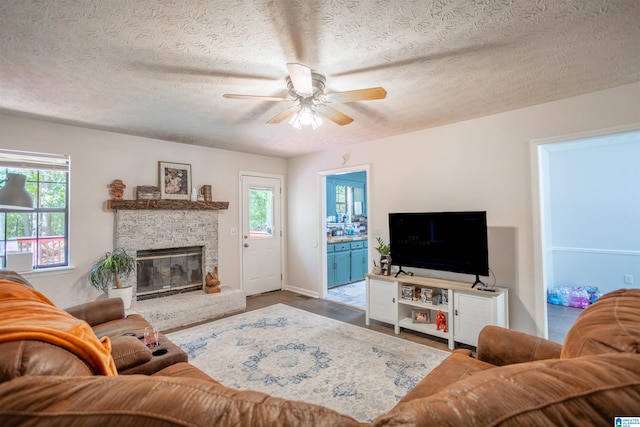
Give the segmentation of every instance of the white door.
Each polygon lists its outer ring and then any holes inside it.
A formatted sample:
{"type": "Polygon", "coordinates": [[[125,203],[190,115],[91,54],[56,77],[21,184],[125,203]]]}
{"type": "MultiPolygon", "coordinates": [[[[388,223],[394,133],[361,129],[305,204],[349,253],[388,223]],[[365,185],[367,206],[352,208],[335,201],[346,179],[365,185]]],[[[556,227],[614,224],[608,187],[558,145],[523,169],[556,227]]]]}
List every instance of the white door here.
{"type": "Polygon", "coordinates": [[[281,201],[281,179],[277,178],[243,175],[241,179],[242,183],[242,275],[243,289],[246,295],[252,295],[282,289],[282,260],[281,201]]]}

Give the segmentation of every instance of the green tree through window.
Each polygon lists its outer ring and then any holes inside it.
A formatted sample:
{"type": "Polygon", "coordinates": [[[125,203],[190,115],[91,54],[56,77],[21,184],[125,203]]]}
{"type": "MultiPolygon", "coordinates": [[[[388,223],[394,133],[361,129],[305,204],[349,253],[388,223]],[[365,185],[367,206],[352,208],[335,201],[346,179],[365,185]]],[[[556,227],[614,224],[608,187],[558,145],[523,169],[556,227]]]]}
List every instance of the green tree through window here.
{"type": "Polygon", "coordinates": [[[273,228],[273,190],[269,188],[259,188],[255,187],[250,189],[249,194],[249,213],[250,233],[252,237],[267,236],[272,236],[273,228]]]}

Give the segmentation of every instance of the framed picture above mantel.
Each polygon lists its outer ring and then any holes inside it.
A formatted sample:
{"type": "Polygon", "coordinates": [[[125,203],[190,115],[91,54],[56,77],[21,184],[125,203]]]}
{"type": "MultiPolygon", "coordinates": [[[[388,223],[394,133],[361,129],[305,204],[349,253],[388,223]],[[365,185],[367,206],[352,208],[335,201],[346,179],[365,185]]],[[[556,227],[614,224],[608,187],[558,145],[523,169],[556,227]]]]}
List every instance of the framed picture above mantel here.
{"type": "Polygon", "coordinates": [[[159,161],[159,184],[162,199],[183,200],[190,200],[192,182],[191,165],[189,164],[176,163],[159,161]]]}

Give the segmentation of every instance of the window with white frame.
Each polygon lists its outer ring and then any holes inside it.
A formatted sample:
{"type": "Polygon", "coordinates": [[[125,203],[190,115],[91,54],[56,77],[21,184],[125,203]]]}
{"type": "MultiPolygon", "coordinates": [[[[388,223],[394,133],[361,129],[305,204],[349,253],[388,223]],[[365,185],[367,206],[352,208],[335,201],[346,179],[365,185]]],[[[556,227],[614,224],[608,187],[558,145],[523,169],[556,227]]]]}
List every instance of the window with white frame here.
{"type": "Polygon", "coordinates": [[[0,207],[0,257],[2,268],[23,270],[68,266],[69,203],[69,156],[64,155],[37,153],[7,150],[0,150],[0,183],[6,183],[9,175],[17,174],[26,176],[26,189],[33,199],[33,210],[21,210],[6,206],[0,207]]]}

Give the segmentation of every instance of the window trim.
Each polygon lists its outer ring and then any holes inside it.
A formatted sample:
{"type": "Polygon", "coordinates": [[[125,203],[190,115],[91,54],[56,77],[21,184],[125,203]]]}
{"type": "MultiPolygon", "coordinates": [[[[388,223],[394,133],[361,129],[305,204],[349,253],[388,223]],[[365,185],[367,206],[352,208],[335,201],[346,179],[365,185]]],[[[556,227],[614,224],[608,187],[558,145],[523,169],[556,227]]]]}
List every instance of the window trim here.
{"type": "MultiPolygon", "coordinates": [[[[69,168],[70,162],[70,157],[66,155],[39,153],[0,149],[0,168],[8,172],[7,169],[37,171],[36,194],[32,194],[34,201],[34,209],[29,211],[8,209],[0,209],[0,215],[4,215],[4,224],[3,237],[0,241],[2,248],[2,262],[6,267],[7,253],[7,244],[19,238],[7,238],[7,214],[15,213],[35,215],[35,228],[32,232],[33,236],[26,239],[35,241],[35,249],[31,265],[32,271],[39,271],[57,269],[67,269],[71,266],[69,261],[70,217],[70,172],[69,168]],[[50,264],[40,264],[38,260],[42,257],[39,241],[51,236],[40,236],[41,224],[41,214],[64,214],[63,237],[63,250],[62,254],[64,261],[50,264]],[[65,202],[64,207],[40,207],[41,185],[44,182],[41,175],[41,171],[65,172],[65,202]]],[[[33,184],[33,179],[26,181],[33,184]]]]}

